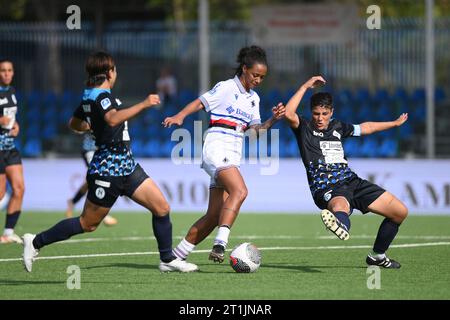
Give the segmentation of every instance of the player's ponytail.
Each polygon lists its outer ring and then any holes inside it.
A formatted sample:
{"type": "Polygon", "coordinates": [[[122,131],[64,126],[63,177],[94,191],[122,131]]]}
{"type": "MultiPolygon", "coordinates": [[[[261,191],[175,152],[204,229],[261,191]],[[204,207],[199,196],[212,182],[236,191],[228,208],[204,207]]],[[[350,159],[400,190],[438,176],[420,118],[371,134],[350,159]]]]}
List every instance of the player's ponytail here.
{"type": "Polygon", "coordinates": [[[109,54],[102,51],[95,52],[88,57],[86,64],[86,71],[88,74],[88,79],[85,84],[89,87],[93,87],[101,85],[105,80],[109,79],[109,71],[115,68],[115,63],[113,57],[109,54]]]}
{"type": "Polygon", "coordinates": [[[267,68],[267,62],[265,50],[260,47],[254,45],[249,47],[245,47],[241,49],[237,57],[237,62],[239,65],[235,71],[235,75],[240,76],[242,75],[244,64],[247,68],[251,68],[255,63],[264,64],[267,68]]]}

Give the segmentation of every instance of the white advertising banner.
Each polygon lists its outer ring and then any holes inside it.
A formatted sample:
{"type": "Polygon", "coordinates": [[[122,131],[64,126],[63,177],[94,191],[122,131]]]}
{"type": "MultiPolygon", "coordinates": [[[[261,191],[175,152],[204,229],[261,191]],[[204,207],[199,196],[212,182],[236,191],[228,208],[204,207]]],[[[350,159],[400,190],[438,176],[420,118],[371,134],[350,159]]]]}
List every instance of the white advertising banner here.
{"type": "MultiPolygon", "coordinates": [[[[350,160],[350,167],[360,176],[376,183],[392,193],[405,203],[412,214],[450,214],[450,160],[358,160],[350,160]]],[[[311,197],[304,168],[300,160],[273,160],[271,164],[243,164],[241,170],[247,185],[249,194],[242,208],[242,212],[305,213],[317,212],[318,210],[311,197]]],[[[59,160],[34,160],[27,159],[23,160],[26,187],[23,210],[64,210],[68,199],[73,197],[79,186],[84,182],[86,169],[81,159],[59,160]]],[[[148,159],[138,161],[144,169],[159,186],[168,200],[173,211],[192,212],[205,211],[208,203],[209,177],[197,164],[188,164],[176,165],[169,159],[153,160],[148,159]]],[[[116,203],[113,210],[145,210],[122,196],[116,203]]],[[[83,199],[77,206],[81,208],[84,201],[83,199]]]]}
{"type": "Polygon", "coordinates": [[[308,44],[343,43],[350,41],[353,34],[356,29],[358,18],[358,10],[356,6],[351,4],[336,4],[327,3],[323,4],[300,4],[278,5],[267,5],[257,6],[252,9],[252,18],[251,23],[254,37],[256,42],[262,45],[285,45],[308,44]]]}

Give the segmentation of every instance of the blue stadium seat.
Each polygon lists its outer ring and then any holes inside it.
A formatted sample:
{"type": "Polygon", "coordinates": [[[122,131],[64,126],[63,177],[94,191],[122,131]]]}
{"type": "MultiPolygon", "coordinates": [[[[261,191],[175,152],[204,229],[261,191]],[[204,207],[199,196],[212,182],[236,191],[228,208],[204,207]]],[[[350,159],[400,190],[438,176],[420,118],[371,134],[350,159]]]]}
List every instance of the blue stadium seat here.
{"type": "Polygon", "coordinates": [[[397,141],[395,139],[388,138],[384,139],[383,139],[381,144],[378,149],[378,155],[381,157],[394,157],[397,155],[398,145],[397,141]]]}
{"type": "Polygon", "coordinates": [[[377,141],[375,137],[368,136],[367,138],[366,136],[360,148],[361,156],[366,157],[374,157],[378,156],[378,145],[377,141]]]}
{"type": "Polygon", "coordinates": [[[366,88],[360,88],[358,89],[357,90],[355,96],[356,103],[366,103],[371,101],[372,99],[369,90],[366,88]]]}
{"type": "Polygon", "coordinates": [[[193,91],[189,89],[181,89],[178,95],[178,105],[182,107],[183,107],[189,103],[199,97],[198,96],[194,91],[193,91]]]}
{"type": "Polygon", "coordinates": [[[41,133],[41,137],[45,139],[50,139],[56,136],[57,134],[57,128],[55,123],[48,122],[50,123],[46,123],[41,133]]]}
{"type": "Polygon", "coordinates": [[[389,104],[390,102],[390,96],[387,90],[385,89],[377,89],[374,95],[373,100],[378,104],[389,104]]]}
{"type": "Polygon", "coordinates": [[[438,104],[439,104],[445,100],[446,98],[445,92],[443,88],[439,87],[438,86],[435,90],[435,103],[438,104]]]}
{"type": "Polygon", "coordinates": [[[426,99],[426,96],[425,89],[421,88],[419,88],[413,91],[411,98],[413,103],[425,103],[426,99]]]}
{"type": "Polygon", "coordinates": [[[382,103],[376,110],[375,116],[376,120],[374,121],[389,121],[393,120],[394,114],[393,116],[392,111],[389,104],[385,103],[382,103]]]}
{"type": "Polygon", "coordinates": [[[409,104],[409,97],[408,92],[402,87],[400,87],[396,89],[392,97],[397,103],[409,104]]]}
{"type": "Polygon", "coordinates": [[[344,89],[340,91],[339,91],[336,97],[336,103],[339,105],[353,105],[354,101],[353,95],[351,91],[348,89],[344,89]]]}
{"type": "Polygon", "coordinates": [[[280,90],[278,89],[272,89],[268,91],[265,98],[265,102],[264,104],[266,108],[270,108],[277,105],[279,102],[283,102],[283,96],[280,90]]]}
{"type": "Polygon", "coordinates": [[[368,121],[373,121],[374,115],[373,117],[372,109],[369,103],[362,103],[356,112],[356,116],[357,115],[355,120],[360,123],[368,121]]]}
{"type": "Polygon", "coordinates": [[[403,125],[399,127],[399,131],[401,138],[401,139],[408,140],[412,138],[413,136],[413,128],[410,122],[408,121],[403,124],[403,125]]]}
{"type": "Polygon", "coordinates": [[[357,138],[350,138],[345,140],[343,146],[345,151],[345,155],[348,157],[357,157],[361,156],[360,151],[359,142],[357,138]]]}
{"type": "Polygon", "coordinates": [[[135,138],[131,140],[131,148],[132,152],[135,157],[144,157],[145,155],[145,149],[144,144],[142,140],[138,138],[135,138]]]}
{"type": "Polygon", "coordinates": [[[27,141],[24,146],[23,151],[24,156],[29,157],[37,157],[41,155],[42,153],[42,148],[41,141],[38,139],[32,139],[28,141],[27,141]]]}

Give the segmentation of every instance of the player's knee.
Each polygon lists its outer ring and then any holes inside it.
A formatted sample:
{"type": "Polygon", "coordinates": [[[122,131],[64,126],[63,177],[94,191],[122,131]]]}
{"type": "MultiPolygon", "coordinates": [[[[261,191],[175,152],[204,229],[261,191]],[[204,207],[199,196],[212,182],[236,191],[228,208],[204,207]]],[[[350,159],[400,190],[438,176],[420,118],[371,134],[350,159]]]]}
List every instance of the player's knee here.
{"type": "Polygon", "coordinates": [[[23,183],[17,183],[19,184],[14,184],[12,187],[13,196],[20,197],[22,197],[23,196],[25,191],[25,187],[23,183]]]}
{"type": "Polygon", "coordinates": [[[170,213],[170,208],[171,210],[169,203],[165,202],[156,207],[152,212],[155,216],[162,217],[170,213]]]}
{"type": "Polygon", "coordinates": [[[88,222],[81,218],[80,221],[81,226],[84,232],[92,232],[96,230],[99,224],[100,223],[96,223],[88,222]]]}
{"type": "Polygon", "coordinates": [[[244,202],[248,195],[248,190],[245,186],[241,188],[239,188],[236,192],[236,196],[240,203],[244,202]]]}
{"type": "Polygon", "coordinates": [[[399,209],[397,215],[397,219],[399,222],[400,223],[404,221],[408,215],[408,208],[404,205],[402,204],[399,209]]]}

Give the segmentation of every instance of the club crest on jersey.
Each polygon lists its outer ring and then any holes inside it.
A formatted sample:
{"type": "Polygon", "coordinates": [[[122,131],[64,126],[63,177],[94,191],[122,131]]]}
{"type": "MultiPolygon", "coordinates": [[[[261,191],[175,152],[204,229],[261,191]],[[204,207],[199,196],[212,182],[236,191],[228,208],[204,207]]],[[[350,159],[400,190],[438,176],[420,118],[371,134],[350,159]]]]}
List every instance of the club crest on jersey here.
{"type": "Polygon", "coordinates": [[[323,137],[324,136],[322,132],[316,132],[314,129],[313,131],[313,135],[316,136],[323,137]]]}
{"type": "Polygon", "coordinates": [[[106,110],[110,105],[111,107],[111,102],[109,98],[103,98],[105,99],[101,100],[101,104],[102,108],[106,110]]]}
{"type": "Polygon", "coordinates": [[[333,136],[337,137],[340,141],[341,140],[341,136],[335,129],[333,132],[333,136]]]}
{"type": "Polygon", "coordinates": [[[11,98],[12,98],[13,103],[16,105],[17,104],[17,100],[15,94],[12,94],[11,98]]]}

